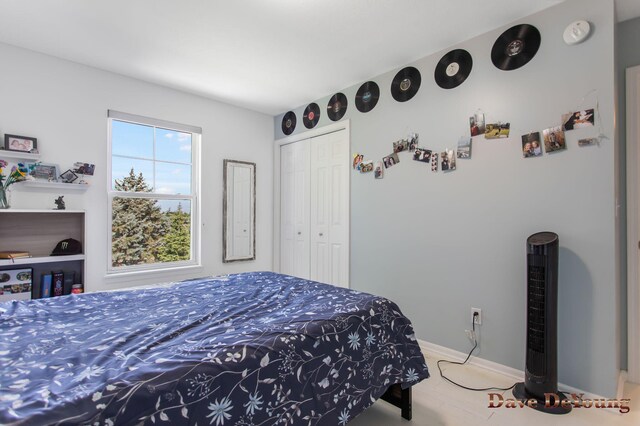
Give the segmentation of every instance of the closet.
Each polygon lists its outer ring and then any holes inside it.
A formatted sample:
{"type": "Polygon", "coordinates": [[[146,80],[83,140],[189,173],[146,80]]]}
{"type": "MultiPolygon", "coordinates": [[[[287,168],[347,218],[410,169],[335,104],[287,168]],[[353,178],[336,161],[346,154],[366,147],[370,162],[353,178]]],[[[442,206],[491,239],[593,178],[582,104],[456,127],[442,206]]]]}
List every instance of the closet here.
{"type": "Polygon", "coordinates": [[[349,287],[349,172],[350,162],[348,133],[345,129],[338,131],[280,146],[280,200],[281,206],[280,217],[280,272],[342,287],[349,287]]]}

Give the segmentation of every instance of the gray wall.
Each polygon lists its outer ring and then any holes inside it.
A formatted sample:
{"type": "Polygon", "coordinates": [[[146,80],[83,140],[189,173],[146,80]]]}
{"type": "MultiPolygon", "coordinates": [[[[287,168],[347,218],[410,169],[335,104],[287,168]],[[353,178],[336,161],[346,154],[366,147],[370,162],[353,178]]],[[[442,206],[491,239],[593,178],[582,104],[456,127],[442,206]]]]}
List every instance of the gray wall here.
{"type": "MultiPolygon", "coordinates": [[[[620,186],[622,194],[626,194],[626,74],[626,69],[640,64],[640,50],[638,46],[640,42],[640,17],[617,24],[616,40],[616,59],[618,82],[618,123],[620,155],[620,186]]],[[[621,369],[627,368],[627,291],[626,258],[626,225],[621,233],[622,265],[623,263],[620,295],[621,299],[620,307],[621,341],[621,369]]],[[[626,224],[626,204],[621,210],[621,223],[626,224]]]]}
{"type": "MultiPolygon", "coordinates": [[[[530,234],[548,229],[560,235],[559,334],[559,381],[600,395],[615,396],[619,361],[616,260],[614,97],[614,18],[612,1],[571,0],[515,23],[531,23],[542,33],[542,44],[536,57],[522,69],[506,72],[492,66],[490,48],[505,27],[454,46],[468,50],[474,58],[473,72],[459,88],[441,90],[432,79],[435,65],[449,49],[406,65],[414,65],[422,72],[422,85],[416,97],[405,103],[394,102],[388,89],[397,70],[373,78],[381,88],[381,99],[374,110],[364,115],[355,109],[354,98],[359,84],[343,90],[350,103],[345,119],[351,120],[351,152],[363,153],[368,160],[378,160],[392,151],[392,142],[412,131],[419,132],[421,146],[440,151],[455,147],[459,136],[468,135],[468,117],[480,108],[486,114],[487,122],[510,121],[512,136],[506,140],[474,139],[472,160],[458,160],[457,172],[433,174],[425,164],[412,161],[408,153],[400,153],[401,163],[386,171],[383,181],[353,172],[351,178],[351,283],[354,288],[392,298],[412,320],[419,338],[467,353],[471,346],[463,331],[470,326],[470,306],[483,308],[479,356],[520,370],[524,368],[525,322],[525,240],[530,234]],[[598,120],[606,137],[598,147],[578,147],[577,138],[597,135],[598,127],[567,132],[567,151],[524,160],[521,155],[520,135],[560,124],[562,113],[596,106],[600,107],[598,120]],[[594,23],[595,33],[583,44],[568,47],[561,39],[565,26],[578,18],[594,23]]],[[[323,110],[319,126],[330,124],[324,110],[330,95],[316,101],[323,110]]],[[[294,109],[299,123],[295,133],[303,133],[303,105],[294,109]]],[[[281,138],[281,114],[274,118],[276,140],[281,138]]]]}

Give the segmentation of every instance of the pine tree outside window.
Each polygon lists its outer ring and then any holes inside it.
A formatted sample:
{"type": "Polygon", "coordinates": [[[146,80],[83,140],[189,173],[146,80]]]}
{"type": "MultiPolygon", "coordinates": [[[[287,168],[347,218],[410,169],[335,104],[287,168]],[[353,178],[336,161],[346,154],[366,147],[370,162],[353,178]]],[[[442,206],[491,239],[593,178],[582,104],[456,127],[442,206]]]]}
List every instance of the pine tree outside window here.
{"type": "Polygon", "coordinates": [[[199,193],[199,148],[201,129],[194,127],[109,110],[110,174],[108,193],[110,212],[109,231],[111,247],[108,262],[108,273],[117,273],[163,269],[199,264],[199,223],[197,202],[199,193]]]}

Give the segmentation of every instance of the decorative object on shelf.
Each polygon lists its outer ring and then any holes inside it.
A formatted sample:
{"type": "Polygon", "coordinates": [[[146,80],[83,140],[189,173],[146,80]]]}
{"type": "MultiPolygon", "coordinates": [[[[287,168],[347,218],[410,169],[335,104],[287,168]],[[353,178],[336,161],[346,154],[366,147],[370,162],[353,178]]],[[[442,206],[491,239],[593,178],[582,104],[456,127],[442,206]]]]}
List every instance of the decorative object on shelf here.
{"type": "Polygon", "coordinates": [[[60,177],[64,183],[71,183],[78,179],[78,176],[70,169],[68,169],[68,170],[61,174],[60,177]]]}
{"type": "Polygon", "coordinates": [[[82,244],[77,240],[72,238],[68,238],[59,242],[56,246],[50,256],[60,256],[82,254],[82,244]]]}
{"type": "Polygon", "coordinates": [[[4,140],[4,146],[6,150],[23,152],[30,153],[37,148],[37,139],[30,137],[6,134],[4,140]]]}
{"type": "Polygon", "coordinates": [[[80,294],[84,292],[83,284],[79,283],[75,284],[73,284],[72,287],[71,293],[74,294],[80,294]]]}
{"type": "Polygon", "coordinates": [[[8,209],[10,206],[7,197],[7,188],[14,183],[27,180],[29,171],[21,162],[17,166],[13,166],[10,173],[6,177],[4,174],[3,169],[7,167],[8,163],[4,160],[0,160],[0,209],[8,209]]]}
{"type": "Polygon", "coordinates": [[[64,196],[59,196],[54,202],[56,205],[56,209],[53,210],[65,210],[66,208],[64,200],[63,201],[64,196]]]}
{"type": "Polygon", "coordinates": [[[34,164],[33,168],[30,174],[37,180],[44,180],[50,182],[57,182],[58,171],[59,169],[57,164],[53,164],[36,163],[38,164],[34,164]]]}

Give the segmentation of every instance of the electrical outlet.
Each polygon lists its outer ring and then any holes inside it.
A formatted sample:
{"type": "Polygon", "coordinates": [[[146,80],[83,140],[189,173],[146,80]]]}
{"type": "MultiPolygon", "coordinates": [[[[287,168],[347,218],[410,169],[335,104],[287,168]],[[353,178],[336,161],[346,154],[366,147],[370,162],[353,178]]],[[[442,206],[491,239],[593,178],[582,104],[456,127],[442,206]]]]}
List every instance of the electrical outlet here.
{"type": "Polygon", "coordinates": [[[473,308],[472,306],[471,310],[471,314],[472,320],[476,325],[481,325],[482,323],[482,313],[480,308],[473,308]],[[473,315],[477,312],[477,316],[473,315]]]}

